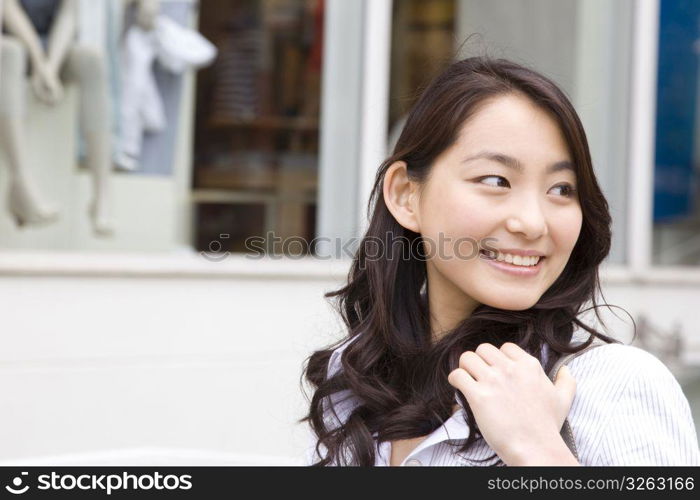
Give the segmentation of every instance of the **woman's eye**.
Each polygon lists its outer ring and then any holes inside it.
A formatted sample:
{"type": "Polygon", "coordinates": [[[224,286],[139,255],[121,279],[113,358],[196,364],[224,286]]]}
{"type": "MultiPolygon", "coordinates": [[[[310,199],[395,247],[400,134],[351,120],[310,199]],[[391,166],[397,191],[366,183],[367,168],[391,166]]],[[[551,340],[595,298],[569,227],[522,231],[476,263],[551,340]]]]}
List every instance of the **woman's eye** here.
{"type": "Polygon", "coordinates": [[[481,177],[478,182],[488,185],[496,187],[511,187],[507,179],[501,176],[493,175],[481,177]]]}
{"type": "MultiPolygon", "coordinates": [[[[478,179],[477,179],[480,183],[495,187],[510,187],[510,184],[506,178],[499,175],[487,175],[478,179]],[[483,182],[487,179],[495,179],[495,181],[483,182]],[[503,182],[506,185],[502,185],[503,182]]],[[[563,190],[562,196],[566,198],[573,198],[576,194],[576,188],[570,184],[559,184],[558,186],[555,186],[551,189],[559,189],[563,190]]]]}
{"type": "Polygon", "coordinates": [[[576,188],[569,184],[563,184],[552,187],[553,190],[560,189],[559,194],[560,196],[569,197],[573,197],[576,192],[576,188]]]}

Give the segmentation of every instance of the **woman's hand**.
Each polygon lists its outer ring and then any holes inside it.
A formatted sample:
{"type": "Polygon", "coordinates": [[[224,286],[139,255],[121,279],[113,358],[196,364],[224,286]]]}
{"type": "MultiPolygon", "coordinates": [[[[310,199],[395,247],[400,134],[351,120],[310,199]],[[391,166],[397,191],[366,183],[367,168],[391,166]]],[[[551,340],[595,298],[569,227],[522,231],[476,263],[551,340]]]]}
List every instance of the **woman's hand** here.
{"type": "Polygon", "coordinates": [[[513,343],[507,342],[500,349],[489,343],[480,344],[475,351],[466,351],[461,355],[458,368],[449,373],[448,382],[463,393],[473,412],[480,431],[486,441],[507,465],[522,465],[533,462],[527,458],[537,457],[541,465],[561,459],[570,465],[574,457],[567,449],[560,432],[574,398],[577,385],[565,365],[559,370],[554,385],[549,379],[538,360],[513,343]]]}

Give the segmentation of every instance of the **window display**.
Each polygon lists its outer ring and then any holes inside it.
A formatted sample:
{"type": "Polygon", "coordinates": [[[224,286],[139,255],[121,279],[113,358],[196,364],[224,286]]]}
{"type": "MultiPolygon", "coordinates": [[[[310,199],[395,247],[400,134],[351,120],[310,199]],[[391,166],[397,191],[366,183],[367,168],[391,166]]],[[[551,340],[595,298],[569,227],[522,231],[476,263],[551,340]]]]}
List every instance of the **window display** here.
{"type": "Polygon", "coordinates": [[[63,85],[66,80],[76,82],[80,90],[79,117],[86,148],[86,160],[93,177],[93,197],[87,209],[96,235],[107,236],[112,233],[110,178],[111,162],[109,92],[104,59],[94,49],[76,43],[77,15],[77,2],[72,0],[9,0],[5,4],[4,24],[7,32],[2,38],[2,84],[0,88],[0,147],[7,153],[7,162],[12,179],[10,184],[8,207],[17,224],[44,224],[56,221],[59,215],[59,208],[44,200],[35,187],[27,163],[28,145],[24,136],[25,104],[25,81],[28,64],[31,88],[38,99],[51,106],[60,101],[63,95],[63,85]]]}

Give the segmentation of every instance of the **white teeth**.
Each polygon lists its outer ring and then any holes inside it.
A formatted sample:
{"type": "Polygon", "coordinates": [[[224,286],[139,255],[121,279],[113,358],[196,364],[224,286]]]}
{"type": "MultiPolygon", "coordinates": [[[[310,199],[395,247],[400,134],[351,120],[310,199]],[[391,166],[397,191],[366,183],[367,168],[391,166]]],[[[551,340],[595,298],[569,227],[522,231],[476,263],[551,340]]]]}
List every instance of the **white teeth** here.
{"type": "MultiPolygon", "coordinates": [[[[504,261],[511,264],[526,267],[535,266],[539,261],[541,257],[539,256],[524,256],[508,254],[504,254],[498,251],[496,258],[497,261],[504,261]]],[[[489,256],[493,257],[493,254],[489,252],[489,256]]]]}

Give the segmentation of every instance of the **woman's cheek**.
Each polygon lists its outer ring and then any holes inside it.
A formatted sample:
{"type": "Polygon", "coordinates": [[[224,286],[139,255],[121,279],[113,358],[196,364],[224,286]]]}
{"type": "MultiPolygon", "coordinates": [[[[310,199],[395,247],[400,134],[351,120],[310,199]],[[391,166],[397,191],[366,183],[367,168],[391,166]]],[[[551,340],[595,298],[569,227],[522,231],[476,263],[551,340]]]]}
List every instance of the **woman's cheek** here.
{"type": "Polygon", "coordinates": [[[557,246],[563,249],[567,256],[571,253],[579,237],[582,223],[582,215],[579,207],[573,208],[566,213],[554,218],[556,226],[556,234],[557,246]]]}

